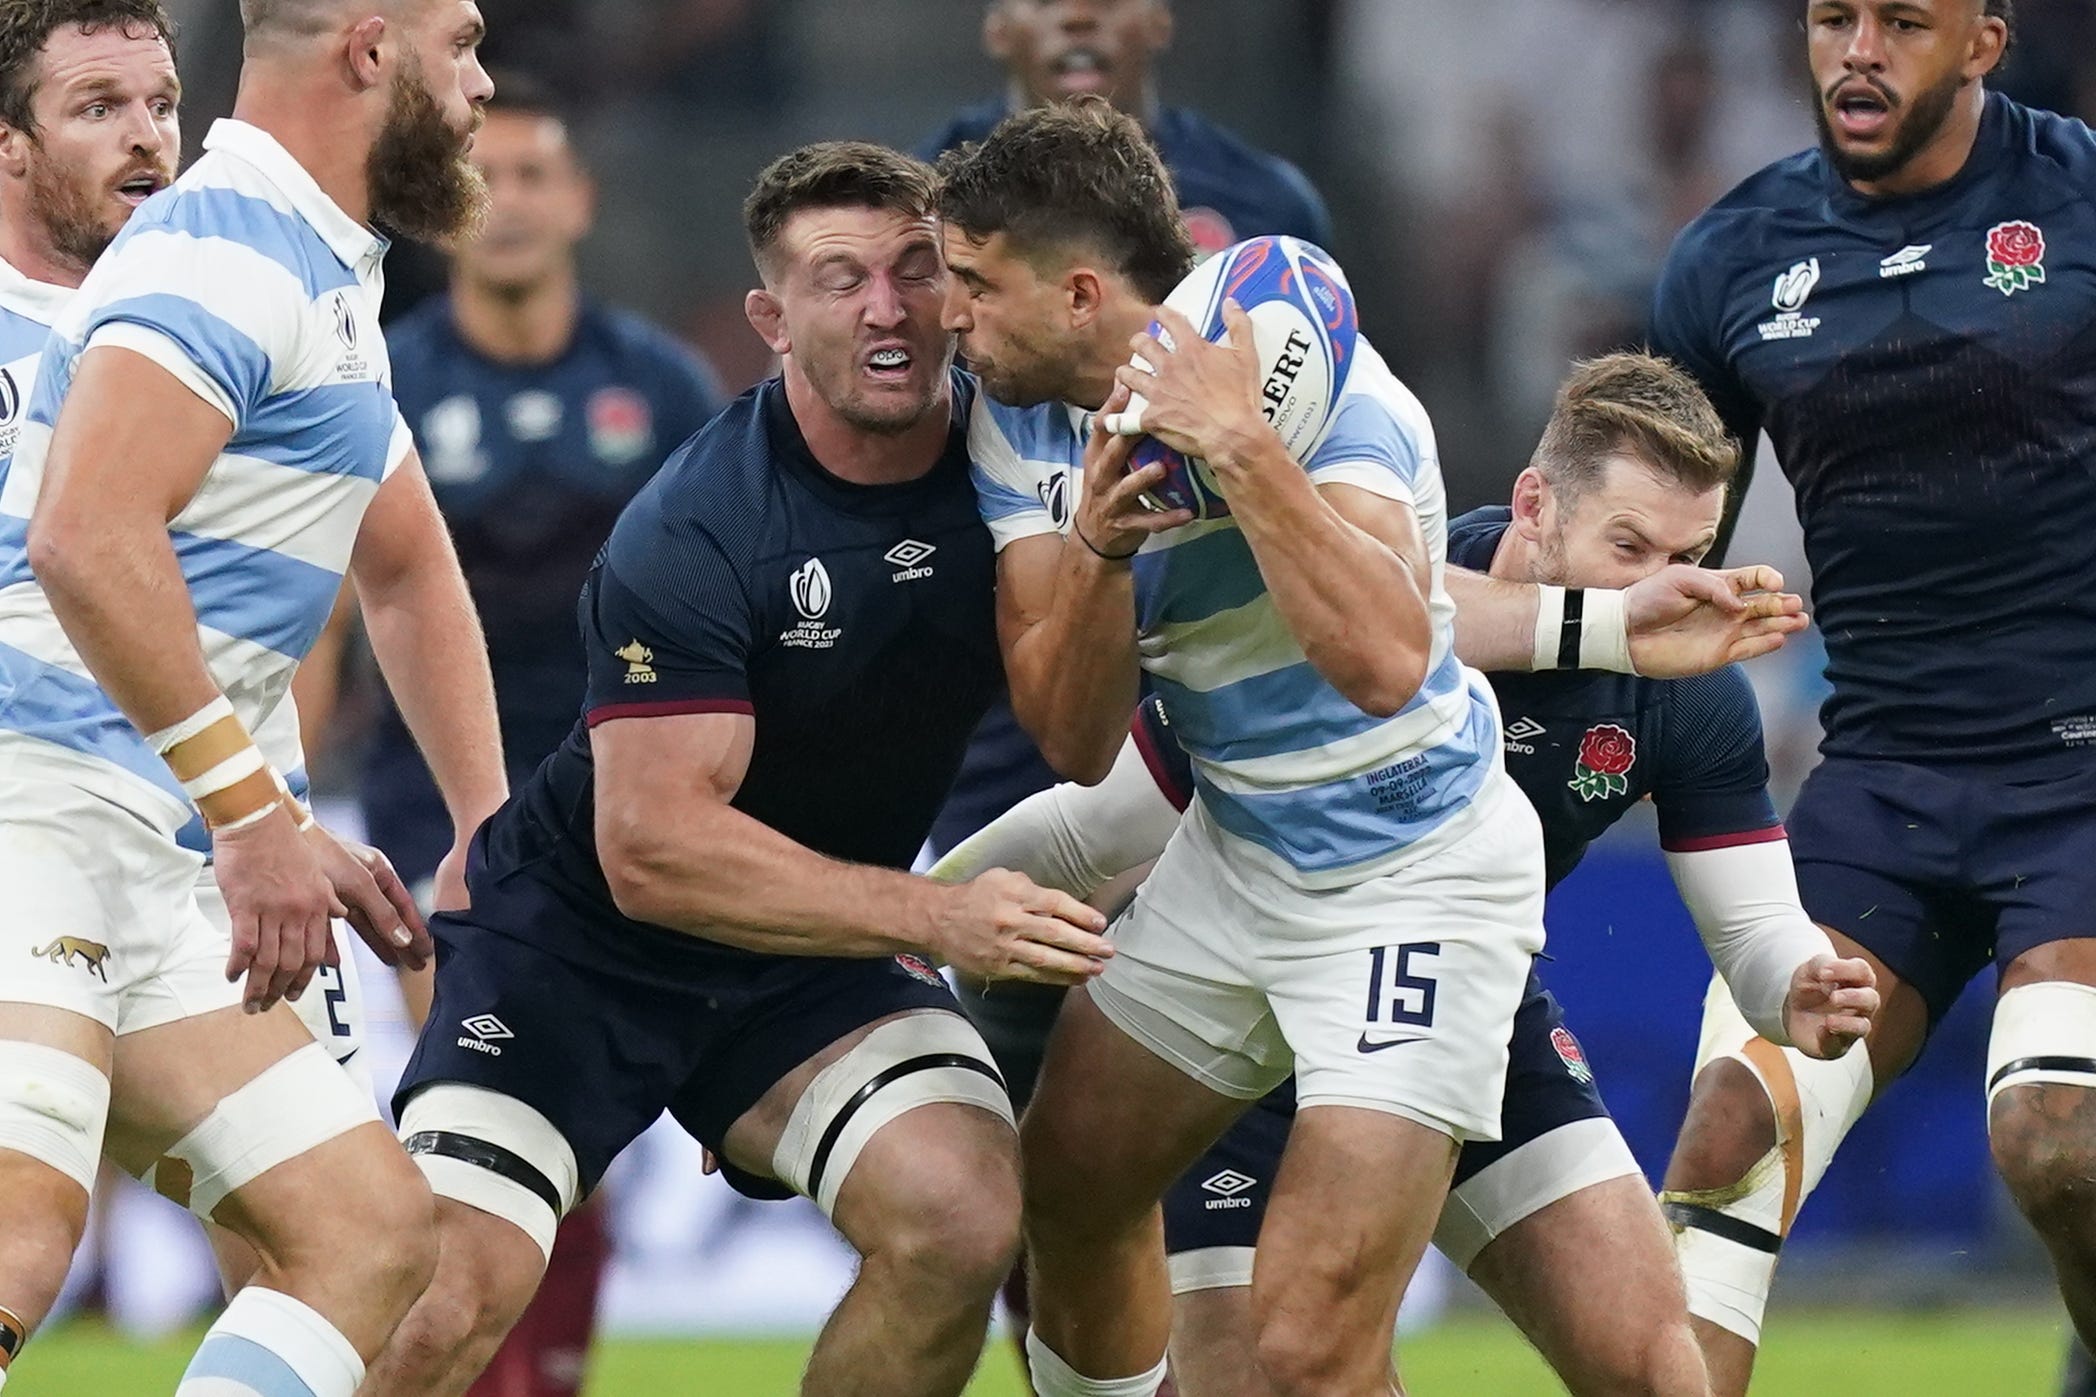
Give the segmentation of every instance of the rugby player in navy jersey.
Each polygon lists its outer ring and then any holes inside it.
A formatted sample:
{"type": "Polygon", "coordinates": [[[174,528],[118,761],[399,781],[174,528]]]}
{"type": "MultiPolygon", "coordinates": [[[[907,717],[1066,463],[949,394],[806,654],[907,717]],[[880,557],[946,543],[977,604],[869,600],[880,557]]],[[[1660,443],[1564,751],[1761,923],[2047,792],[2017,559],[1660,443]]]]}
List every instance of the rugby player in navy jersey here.
{"type": "Polygon", "coordinates": [[[748,1195],[812,1197],[864,1258],[856,1280],[819,1339],[802,1387],[809,1394],[957,1395],[976,1366],[993,1297],[1018,1245],[1018,1168],[1009,1101],[986,1051],[927,957],[980,977],[1084,982],[1112,955],[1094,911],[1002,871],[950,888],[906,873],[999,677],[991,544],[974,504],[965,426],[974,386],[952,370],[932,172],[907,156],[860,143],[803,147],[766,168],[744,208],[761,281],[745,308],[784,371],[740,397],[672,458],[621,516],[584,589],[579,610],[590,674],[583,717],[562,746],[475,837],[469,869],[470,910],[432,919],[440,947],[433,1008],[398,1094],[402,1134],[438,1193],[441,1258],[433,1286],[374,1369],[371,1393],[458,1393],[479,1369],[536,1287],[558,1218],[592,1190],[613,1157],[667,1108],[748,1195]]]}
{"type": "Polygon", "coordinates": [[[1817,0],[1803,8],[1821,144],[1752,176],[1681,234],[1656,293],[1652,342],[1695,374],[1743,442],[1766,430],[1795,492],[1828,659],[1822,758],[1789,815],[1804,906],[1844,951],[1872,962],[1887,998],[1867,1055],[1819,1064],[1770,1048],[1713,1002],[1705,1023],[1703,1069],[1665,1185],[1692,1299],[1719,1393],[1745,1390],[1778,1251],[1799,1206],[1871,1096],[1907,1067],[1965,984],[1993,962],[1999,988],[1986,1073],[1990,1144],[2000,1175],[2049,1248],[2067,1307],[2085,1342],[2096,1331],[2096,829],[2096,329],[2096,138],[2083,124],[2023,108],[1984,86],[2010,40],[2005,0],[1817,0]]]}
{"type": "MultiPolygon", "coordinates": [[[[1654,800],[1670,867],[1713,953],[1765,1028],[1820,1055],[1840,1055],[1864,1029],[1877,1000],[1859,963],[1836,967],[1826,939],[1797,904],[1783,831],[1769,798],[1759,716],[1744,674],[1730,665],[1705,676],[1665,680],[1588,671],[1490,676],[1505,720],[1506,767],[1541,816],[1549,882],[1569,874],[1591,841],[1645,797],[1654,800]]],[[[1662,1365],[1670,1344],[1692,1346],[1683,1290],[1653,1198],[1613,1123],[1555,1000],[1534,978],[1514,1027],[1500,1141],[1465,1145],[1435,1240],[1523,1329],[1576,1394],[1669,1390],[1662,1365]]],[[[1627,586],[1671,563],[1698,561],[1714,536],[1737,451],[1702,393],[1677,368],[1646,356],[1616,355],[1577,368],[1508,507],[1479,509],[1450,523],[1449,562],[1513,583],[1584,587],[1627,586]]],[[[1175,1300],[1172,1369],[1181,1397],[1265,1397],[1275,1391],[1258,1369],[1250,1297],[1254,1250],[1294,1113],[1293,1089],[1284,1086],[1239,1120],[1167,1195],[1165,1221],[1175,1300]]],[[[955,878],[994,864],[1081,896],[1158,856],[1193,797],[1192,769],[1156,699],[1144,702],[1112,773],[1095,788],[1069,783],[1032,797],[947,855],[932,876],[955,878]]]]}
{"type": "MultiPolygon", "coordinates": [[[[587,672],[573,604],[595,554],[623,507],[675,448],[699,430],[720,406],[711,373],[688,350],[638,317],[596,304],[579,288],[576,249],[590,228],[594,190],[552,93],[526,74],[501,73],[472,156],[489,189],[488,221],[453,256],[449,294],[432,297],[387,329],[399,401],[452,534],[486,635],[509,784],[518,788],[567,735],[582,701],[587,672]]],[[[561,1397],[578,1392],[608,1248],[599,1208],[583,1208],[564,1223],[541,1292],[472,1390],[473,1397],[561,1397]]],[[[412,885],[422,890],[451,844],[454,824],[398,709],[386,697],[365,755],[359,793],[368,835],[412,885]]],[[[413,1013],[427,1011],[428,979],[424,972],[407,985],[413,1013]]]]}

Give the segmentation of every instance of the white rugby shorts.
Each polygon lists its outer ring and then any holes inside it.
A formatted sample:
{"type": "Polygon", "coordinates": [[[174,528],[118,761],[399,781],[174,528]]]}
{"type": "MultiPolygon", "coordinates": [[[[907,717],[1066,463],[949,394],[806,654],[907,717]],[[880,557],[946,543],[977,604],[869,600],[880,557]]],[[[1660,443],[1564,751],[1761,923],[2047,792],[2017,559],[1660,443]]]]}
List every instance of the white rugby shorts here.
{"type": "MultiPolygon", "coordinates": [[[[355,967],[354,931],[339,918],[330,927],[339,953],[340,967],[320,967],[299,999],[287,1001],[320,1046],[369,1094],[371,1085],[368,1069],[360,1054],[364,1045],[365,1003],[355,967]]],[[[212,868],[206,866],[198,876],[194,890],[197,904],[222,941],[221,962],[230,950],[232,925],[212,868]]]]}
{"type": "Polygon", "coordinates": [[[1402,1115],[1461,1140],[1496,1140],[1512,1024],[1543,937],[1544,861],[1539,821],[1512,778],[1496,770],[1468,808],[1430,836],[1417,856],[1396,869],[1350,886],[1320,891],[1303,888],[1271,854],[1219,830],[1197,797],[1135,902],[1110,931],[1117,952],[1087,990],[1103,1014],[1148,1049],[1220,1094],[1252,1101],[1295,1073],[1300,1106],[1347,1105],[1402,1115]]]}

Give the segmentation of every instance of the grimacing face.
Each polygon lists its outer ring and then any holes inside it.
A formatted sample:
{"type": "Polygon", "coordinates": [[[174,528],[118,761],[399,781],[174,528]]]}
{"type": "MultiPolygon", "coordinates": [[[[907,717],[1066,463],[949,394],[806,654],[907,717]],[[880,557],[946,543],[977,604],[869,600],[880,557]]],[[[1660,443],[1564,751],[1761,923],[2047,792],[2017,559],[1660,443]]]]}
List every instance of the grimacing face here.
{"type": "Polygon", "coordinates": [[[1065,288],[1011,249],[1006,235],[1000,232],[979,241],[949,223],[943,233],[949,278],[943,324],[959,337],[960,352],[992,398],[1008,405],[1027,406],[1068,398],[1081,350],[1067,321],[1065,288]]]}
{"type": "Polygon", "coordinates": [[[1568,499],[1547,486],[1533,580],[1554,585],[1612,589],[1630,586],[1671,564],[1699,562],[1713,545],[1726,497],[1722,487],[1698,493],[1620,454],[1603,462],[1599,481],[1568,499]]]}
{"type": "Polygon", "coordinates": [[[779,302],[784,348],[820,398],[845,421],[862,430],[890,434],[909,430],[940,406],[954,343],[940,323],[946,280],[935,219],[868,207],[805,208],[790,217],[778,236],[772,293],[779,302]]]}
{"type": "Polygon", "coordinates": [[[88,33],[76,25],[56,29],[47,37],[38,60],[31,105],[36,129],[7,132],[4,139],[11,165],[19,160],[27,181],[29,216],[42,225],[56,252],[85,271],[99,257],[141,203],[171,182],[180,157],[179,80],[166,42],[148,26],[109,25],[88,33]]]}
{"type": "Polygon", "coordinates": [[[1893,177],[1910,164],[1943,129],[1962,87],[1992,62],[1975,60],[1975,48],[2000,21],[1986,17],[1981,0],[1812,0],[1807,9],[1808,50],[1815,95],[1813,109],[1823,148],[1840,175],[1865,185],[1893,177]]]}

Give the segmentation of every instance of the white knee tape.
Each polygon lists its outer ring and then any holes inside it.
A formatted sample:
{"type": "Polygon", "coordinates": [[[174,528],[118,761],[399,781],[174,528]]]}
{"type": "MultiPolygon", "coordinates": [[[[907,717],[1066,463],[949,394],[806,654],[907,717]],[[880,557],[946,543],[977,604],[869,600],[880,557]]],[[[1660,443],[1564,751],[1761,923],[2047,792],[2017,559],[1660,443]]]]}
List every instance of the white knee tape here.
{"type": "Polygon", "coordinates": [[[817,1203],[826,1216],[833,1211],[839,1189],[861,1151],[881,1127],[912,1109],[937,1102],[955,1102],[978,1107],[1014,1123],[1008,1092],[976,1030],[956,1013],[932,1011],[911,1014],[877,1027],[851,1051],[817,1075],[795,1107],[773,1156],[774,1175],[817,1203]]]}
{"type": "Polygon", "coordinates": [[[1756,1343],[1780,1247],[1806,1197],[1822,1178],[1839,1145],[1869,1104],[1874,1082],[1867,1054],[1860,1046],[1835,1061],[1821,1061],[1767,1042],[1747,1023],[1722,980],[1714,977],[1707,995],[1696,1072],[1722,1057],[1738,1061],[1752,1073],[1770,1102],[1776,1125],[1776,1144],[1733,1183],[1709,1189],[1665,1191],[1660,1200],[1675,1235],[1692,1313],[1756,1343]]]}
{"type": "Polygon", "coordinates": [[[93,1192],[110,1101],[110,1082],[89,1062],[52,1046],[0,1039],[0,1147],[19,1152],[57,1170],[93,1192]]]}
{"type": "Polygon", "coordinates": [[[533,1107],[487,1088],[448,1082],[428,1086],[410,1100],[400,1119],[399,1133],[435,1193],[508,1222],[527,1233],[549,1259],[560,1218],[577,1204],[579,1193],[579,1169],[571,1146],[557,1128],[533,1107]]]}
{"type": "Polygon", "coordinates": [[[2012,988],[1998,999],[1991,1032],[1986,1073],[1986,1098],[1990,1107],[1998,1092],[2012,1086],[2051,1082],[2096,1090],[2096,987],[2061,981],[2049,981],[2012,988]]]}
{"type": "Polygon", "coordinates": [[[143,1177],[148,1184],[207,1220],[225,1197],[270,1170],[364,1124],[379,1120],[374,1104],[318,1044],[305,1044],[220,1100],[214,1110],[143,1177]]]}

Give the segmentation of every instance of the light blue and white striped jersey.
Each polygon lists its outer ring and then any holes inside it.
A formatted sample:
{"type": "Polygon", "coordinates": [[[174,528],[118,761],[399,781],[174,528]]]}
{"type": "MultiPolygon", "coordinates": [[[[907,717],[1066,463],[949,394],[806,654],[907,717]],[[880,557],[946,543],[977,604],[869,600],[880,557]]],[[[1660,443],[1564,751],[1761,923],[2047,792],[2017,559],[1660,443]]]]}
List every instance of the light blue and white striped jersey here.
{"type": "Polygon", "coordinates": [[[292,672],[325,626],[367,504],[412,445],[390,393],[388,359],[378,323],[385,241],[344,213],[276,140],[245,122],[219,121],[206,139],[204,159],[138,210],[80,288],[62,301],[37,365],[13,458],[0,464],[0,742],[18,759],[121,803],[201,851],[201,827],[171,772],[96,683],[62,630],[26,562],[26,540],[54,424],[80,356],[90,347],[123,347],[153,360],[229,419],[232,437],[168,530],[198,618],[199,640],[209,669],[274,766],[303,783],[295,711],[287,699],[292,672]]]}
{"type": "MultiPolygon", "coordinates": [[[[1431,554],[1433,642],[1425,684],[1398,715],[1371,717],[1338,692],[1312,667],[1271,599],[1246,539],[1231,517],[1198,521],[1149,539],[1133,562],[1141,663],[1193,762],[1199,796],[1220,829],[1274,856],[1280,868],[1306,887],[1343,886],[1398,866],[1465,809],[1501,761],[1497,711],[1484,678],[1462,666],[1453,653],[1453,606],[1444,589],[1447,511],[1432,428],[1425,411],[1364,338],[1332,425],[1305,465],[1313,483],[1352,485],[1412,507],[1431,554]]],[[[1088,415],[1060,405],[1015,410],[978,397],[969,438],[981,508],[1000,549],[1016,539],[1063,531],[1075,513],[1088,415]]]]}

